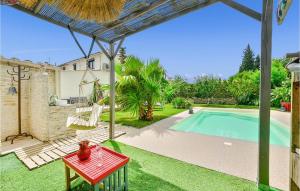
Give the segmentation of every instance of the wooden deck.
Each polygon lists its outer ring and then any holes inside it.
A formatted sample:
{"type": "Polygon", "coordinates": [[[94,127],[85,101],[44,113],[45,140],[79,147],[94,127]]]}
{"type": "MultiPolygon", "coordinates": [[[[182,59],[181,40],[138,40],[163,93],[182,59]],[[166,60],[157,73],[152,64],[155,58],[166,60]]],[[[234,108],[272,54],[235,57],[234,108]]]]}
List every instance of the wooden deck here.
{"type": "MultiPolygon", "coordinates": [[[[62,138],[48,142],[35,145],[23,148],[17,149],[15,152],[16,155],[28,168],[30,170],[37,168],[43,165],[59,159],[64,156],[70,153],[77,151],[79,147],[78,143],[80,142],[77,136],[71,136],[62,138]]],[[[99,128],[90,131],[88,135],[84,135],[79,138],[85,139],[90,141],[90,145],[93,145],[101,143],[109,139],[108,128],[99,128]]],[[[117,131],[115,133],[115,137],[121,136],[125,132],[117,131]]]]}

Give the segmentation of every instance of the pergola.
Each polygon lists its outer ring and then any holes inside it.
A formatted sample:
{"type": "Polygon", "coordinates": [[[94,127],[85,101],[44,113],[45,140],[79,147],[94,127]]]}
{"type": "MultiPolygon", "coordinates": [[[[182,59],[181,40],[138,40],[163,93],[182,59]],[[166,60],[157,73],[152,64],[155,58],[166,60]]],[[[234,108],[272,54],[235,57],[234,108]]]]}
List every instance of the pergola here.
{"type": "Polygon", "coordinates": [[[114,59],[122,44],[125,38],[136,33],[188,13],[200,9],[207,7],[216,3],[222,3],[245,14],[261,23],[261,67],[259,121],[259,149],[258,172],[258,185],[261,190],[269,190],[269,147],[270,125],[270,103],[271,83],[270,79],[271,69],[272,30],[273,0],[262,0],[262,13],[260,13],[232,0],[128,0],[125,5],[123,10],[118,19],[107,23],[98,23],[88,20],[77,20],[64,13],[56,7],[48,4],[43,0],[37,0],[36,4],[30,7],[19,4],[11,5],[16,9],[63,27],[69,30],[76,43],[82,52],[84,57],[88,58],[95,42],[110,60],[110,121],[109,125],[110,133],[110,139],[114,138],[115,112],[115,66],[114,59]],[[87,54],[85,52],[76,38],[74,32],[89,36],[92,40],[91,46],[87,54]],[[106,50],[102,43],[107,43],[110,49],[106,50]]]}

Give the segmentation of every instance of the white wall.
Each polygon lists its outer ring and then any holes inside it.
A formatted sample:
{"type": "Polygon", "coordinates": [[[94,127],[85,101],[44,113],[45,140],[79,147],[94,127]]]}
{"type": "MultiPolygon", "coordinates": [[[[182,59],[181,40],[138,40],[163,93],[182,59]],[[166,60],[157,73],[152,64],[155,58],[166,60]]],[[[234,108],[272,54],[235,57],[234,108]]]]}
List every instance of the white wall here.
{"type": "MultiPolygon", "coordinates": [[[[71,97],[79,97],[79,84],[84,72],[86,69],[86,61],[85,57],[80,59],[75,60],[65,63],[62,67],[66,69],[59,71],[60,75],[56,79],[58,83],[59,80],[59,87],[56,91],[60,99],[68,99],[71,97]],[[73,68],[73,64],[76,64],[76,72],[73,68]]],[[[98,52],[90,56],[90,59],[94,59],[94,67],[93,72],[100,81],[101,84],[109,84],[109,75],[110,69],[109,60],[104,53],[98,52]]],[[[91,93],[93,84],[89,84],[84,86],[84,95],[80,95],[81,97],[84,96],[89,98],[89,96],[91,93]]],[[[89,81],[93,81],[94,79],[88,72],[86,80],[89,81]]],[[[114,62],[119,63],[119,55],[117,55],[114,62]]]]}
{"type": "MultiPolygon", "coordinates": [[[[65,71],[61,70],[60,73],[60,93],[59,97],[62,99],[68,99],[71,97],[79,97],[79,86],[80,81],[84,73],[84,71],[65,71]]],[[[105,71],[101,71],[97,70],[99,71],[93,71],[93,73],[99,80],[100,78],[100,84],[109,84],[109,72],[105,71]]],[[[92,88],[93,84],[92,83],[84,86],[83,90],[85,95],[80,95],[80,96],[84,96],[89,97],[89,96],[92,92],[92,88]]],[[[89,72],[88,72],[85,79],[89,82],[95,80],[89,72]]]]}
{"type": "MultiPolygon", "coordinates": [[[[109,68],[106,68],[106,65],[110,66],[109,65],[109,60],[106,56],[105,54],[101,53],[98,53],[91,55],[89,59],[94,59],[94,70],[110,71],[109,70],[109,68]]],[[[84,58],[79,59],[75,60],[65,63],[64,67],[66,71],[69,70],[73,70],[73,64],[76,64],[76,70],[85,70],[86,68],[86,64],[87,60],[84,58]]],[[[117,63],[118,61],[118,55],[115,60],[117,63]]]]}

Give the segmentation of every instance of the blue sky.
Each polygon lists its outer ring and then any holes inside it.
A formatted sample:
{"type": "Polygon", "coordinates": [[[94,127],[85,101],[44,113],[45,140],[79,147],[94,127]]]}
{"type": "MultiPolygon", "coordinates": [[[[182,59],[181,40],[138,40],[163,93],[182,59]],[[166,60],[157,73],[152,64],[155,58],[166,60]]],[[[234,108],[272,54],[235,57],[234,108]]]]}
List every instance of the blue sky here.
{"type": "MultiPolygon", "coordinates": [[[[243,50],[249,42],[256,54],[260,54],[260,23],[220,3],[218,3],[209,7],[199,10],[136,34],[127,38],[125,42],[127,53],[135,55],[145,60],[152,58],[159,58],[162,65],[166,68],[168,75],[172,76],[178,74],[182,75],[190,79],[198,75],[209,74],[219,75],[226,78],[236,73],[241,62],[243,50]]],[[[50,61],[50,63],[60,64],[65,62],[83,56],[66,29],[62,28],[6,6],[1,6],[1,55],[8,57],[16,57],[22,59],[29,59],[33,61],[50,61]]],[[[288,52],[292,52],[299,51],[299,47],[300,41],[299,36],[300,32],[299,28],[299,1],[295,0],[291,7],[284,23],[279,27],[275,21],[275,14],[274,14],[273,37],[273,57],[282,57],[288,52]]],[[[261,12],[261,1],[239,0],[239,2],[261,12]]],[[[79,39],[87,50],[90,43],[90,39],[82,35],[78,35],[79,39]]],[[[94,52],[100,50],[96,46],[94,52]]]]}

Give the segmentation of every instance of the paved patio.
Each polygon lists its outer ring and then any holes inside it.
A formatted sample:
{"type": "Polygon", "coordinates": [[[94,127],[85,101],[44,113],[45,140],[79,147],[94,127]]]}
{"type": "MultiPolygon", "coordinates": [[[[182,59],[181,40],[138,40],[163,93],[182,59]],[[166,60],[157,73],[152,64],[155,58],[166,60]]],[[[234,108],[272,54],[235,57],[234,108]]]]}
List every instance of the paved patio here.
{"type": "MultiPolygon", "coordinates": [[[[142,129],[139,129],[127,127],[120,127],[117,129],[127,131],[125,135],[118,138],[116,140],[126,144],[159,154],[211,169],[229,174],[251,180],[256,181],[257,174],[258,154],[258,143],[220,137],[203,135],[195,133],[180,132],[167,129],[190,115],[186,111],[160,121],[142,129]]],[[[270,184],[273,186],[284,190],[288,190],[289,164],[289,149],[285,147],[270,145],[270,184]]],[[[290,124],[290,113],[286,113],[278,111],[271,111],[271,117],[289,126],[290,124]]],[[[221,109],[228,111],[235,111],[251,113],[257,113],[259,110],[245,109],[221,109]]],[[[195,108],[196,112],[202,108],[195,108]]],[[[214,108],[209,108],[212,110],[217,110],[214,108]]]]}

